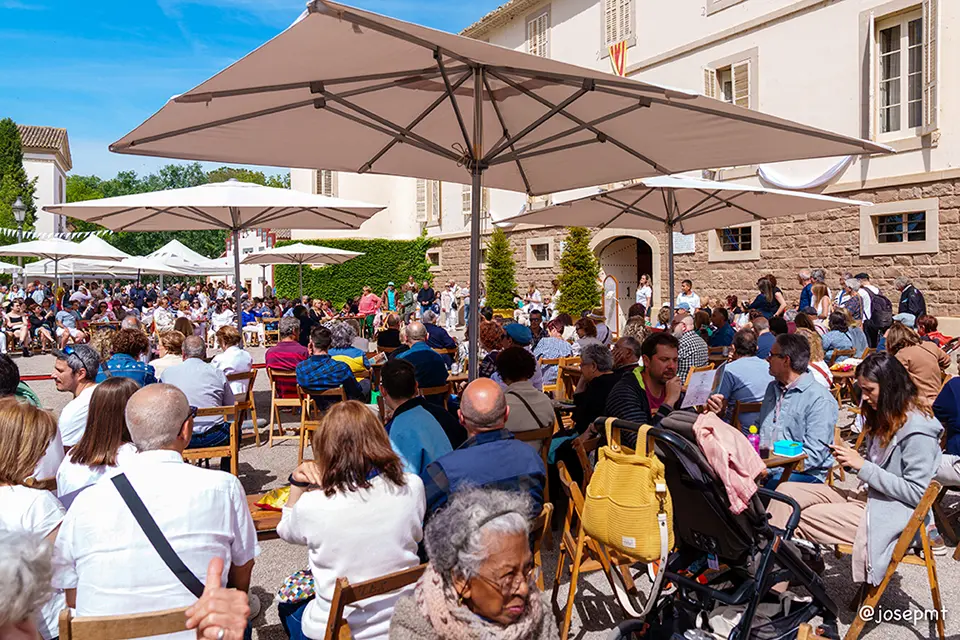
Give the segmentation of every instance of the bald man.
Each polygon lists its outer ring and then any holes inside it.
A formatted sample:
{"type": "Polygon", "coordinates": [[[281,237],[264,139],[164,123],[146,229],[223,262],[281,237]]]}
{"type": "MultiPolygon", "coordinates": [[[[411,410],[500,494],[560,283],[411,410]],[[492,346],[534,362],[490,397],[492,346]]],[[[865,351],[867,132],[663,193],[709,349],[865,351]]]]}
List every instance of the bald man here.
{"type": "MultiPolygon", "coordinates": [[[[427,345],[428,333],[423,323],[415,321],[407,325],[405,333],[409,348],[396,357],[414,365],[416,372],[416,381],[420,388],[438,387],[446,384],[448,375],[447,365],[443,357],[427,345]]],[[[442,396],[438,400],[442,404],[442,396]]],[[[431,396],[429,400],[435,400],[431,396]]]]}
{"type": "Polygon", "coordinates": [[[421,476],[425,485],[428,515],[445,505],[450,495],[463,485],[529,492],[537,514],[542,506],[546,472],[541,458],[534,449],[517,440],[505,426],[509,411],[504,394],[499,385],[491,379],[481,378],[470,383],[463,393],[458,414],[462,425],[467,430],[468,438],[460,447],[429,464],[421,476]]]}
{"type": "Polygon", "coordinates": [[[193,413],[184,394],[175,386],[159,383],[142,388],[128,400],[125,416],[130,435],[139,452],[117,477],[87,487],[77,495],[65,517],[56,540],[54,586],[66,590],[68,604],[84,616],[129,614],[156,610],[158,601],[173,608],[189,606],[197,601],[186,582],[198,586],[212,557],[224,559],[223,585],[247,591],[258,547],[255,530],[240,481],[231,474],[186,464],[181,455],[193,436],[193,413]],[[197,580],[182,582],[165,564],[141,527],[121,493],[128,485],[139,499],[176,553],[197,580]]]}

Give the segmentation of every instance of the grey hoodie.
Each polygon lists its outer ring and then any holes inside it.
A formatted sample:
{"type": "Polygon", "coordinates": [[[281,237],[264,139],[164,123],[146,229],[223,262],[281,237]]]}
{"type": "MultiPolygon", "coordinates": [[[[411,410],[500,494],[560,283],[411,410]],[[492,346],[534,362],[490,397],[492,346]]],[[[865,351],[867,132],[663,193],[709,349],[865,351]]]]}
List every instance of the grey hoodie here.
{"type": "MultiPolygon", "coordinates": [[[[892,555],[897,540],[905,528],[911,515],[938,469],[941,457],[940,439],[943,428],[939,420],[911,410],[905,424],[893,437],[879,463],[866,461],[859,473],[859,479],[868,485],[867,502],[864,519],[857,532],[856,545],[864,544],[866,576],[862,575],[864,566],[853,562],[853,577],[856,582],[866,581],[875,586],[881,582],[892,555]]],[[[869,451],[870,438],[866,443],[869,451]]]]}

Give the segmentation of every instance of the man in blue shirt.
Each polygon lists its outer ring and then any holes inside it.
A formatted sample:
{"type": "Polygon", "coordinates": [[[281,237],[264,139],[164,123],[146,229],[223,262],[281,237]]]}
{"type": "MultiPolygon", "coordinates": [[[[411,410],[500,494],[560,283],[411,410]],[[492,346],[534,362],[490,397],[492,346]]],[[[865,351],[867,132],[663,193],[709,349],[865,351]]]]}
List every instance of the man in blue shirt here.
{"type": "MultiPolygon", "coordinates": [[[[757,403],[762,401],[768,387],[773,380],[767,362],[757,357],[757,339],[753,330],[745,329],[736,333],[733,340],[734,360],[722,366],[720,371],[721,379],[715,393],[708,399],[707,409],[723,416],[726,421],[732,423],[732,416],[736,403],[757,403]]],[[[759,425],[759,412],[739,414],[741,429],[745,434],[751,425],[759,425]]]]}
{"type": "Polygon", "coordinates": [[[812,305],[812,291],[813,281],[810,273],[806,271],[801,271],[798,275],[798,280],[802,288],[799,299],[799,303],[797,309],[801,310],[812,305]]]}
{"type": "MultiPolygon", "coordinates": [[[[433,349],[453,349],[457,348],[457,342],[449,334],[446,329],[436,324],[437,314],[431,310],[428,310],[423,313],[422,321],[427,332],[426,344],[433,349]]],[[[452,359],[450,355],[442,355],[446,367],[452,366],[452,359]]]]}
{"type": "Polygon", "coordinates": [[[757,336],[757,357],[761,359],[765,360],[769,357],[771,349],[776,337],[770,330],[770,325],[769,320],[761,316],[752,320],[753,329],[757,336]]]}
{"type": "Polygon", "coordinates": [[[708,343],[708,347],[728,347],[732,344],[735,332],[733,328],[729,323],[729,312],[724,307],[717,307],[713,310],[711,320],[715,327],[715,330],[708,343]]]}
{"type": "Polygon", "coordinates": [[[409,324],[406,329],[406,338],[409,349],[396,357],[414,365],[416,372],[416,381],[420,388],[446,385],[448,374],[443,357],[426,344],[428,333],[423,323],[414,321],[409,324]]]}
{"type": "MultiPolygon", "coordinates": [[[[295,371],[298,385],[310,391],[323,391],[343,386],[348,399],[362,400],[363,393],[348,364],[333,359],[328,353],[332,340],[331,331],[322,325],[315,325],[310,332],[308,350],[311,355],[304,361],[298,364],[295,371]]],[[[324,408],[330,403],[330,398],[323,396],[313,396],[320,410],[324,408]]]]}
{"type": "Polygon", "coordinates": [[[422,474],[428,465],[453,450],[450,441],[441,425],[424,406],[423,399],[419,397],[414,366],[408,362],[399,359],[388,362],[382,369],[380,391],[385,405],[393,411],[393,416],[385,426],[394,449],[403,460],[406,468],[410,473],[422,474]]]}
{"type": "Polygon", "coordinates": [[[505,426],[509,411],[504,394],[497,384],[490,379],[480,378],[469,384],[463,393],[459,416],[470,437],[463,445],[429,465],[421,475],[425,487],[428,516],[446,504],[449,496],[462,486],[486,487],[507,490],[528,492],[534,503],[535,513],[542,509],[546,471],[541,458],[533,448],[517,440],[505,426]]]}

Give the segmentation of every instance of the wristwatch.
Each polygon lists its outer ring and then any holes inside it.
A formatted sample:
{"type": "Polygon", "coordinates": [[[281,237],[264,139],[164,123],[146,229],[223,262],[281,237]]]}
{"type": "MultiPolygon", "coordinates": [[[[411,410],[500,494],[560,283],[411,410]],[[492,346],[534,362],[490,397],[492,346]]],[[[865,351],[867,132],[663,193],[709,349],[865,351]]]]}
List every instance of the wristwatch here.
{"type": "Polygon", "coordinates": [[[288,482],[292,485],[301,488],[306,488],[311,486],[311,483],[307,482],[303,482],[295,480],[291,472],[288,478],[288,482]]]}

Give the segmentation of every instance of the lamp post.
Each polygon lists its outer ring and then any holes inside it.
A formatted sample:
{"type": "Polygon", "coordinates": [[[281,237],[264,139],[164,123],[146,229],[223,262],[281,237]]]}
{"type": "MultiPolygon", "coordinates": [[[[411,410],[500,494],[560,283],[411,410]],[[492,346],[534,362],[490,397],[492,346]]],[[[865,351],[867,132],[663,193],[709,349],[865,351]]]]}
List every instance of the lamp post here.
{"type": "MultiPolygon", "coordinates": [[[[23,203],[19,195],[12,205],[12,211],[18,226],[18,243],[23,241],[23,226],[26,216],[26,207],[23,203]]],[[[23,278],[22,261],[22,257],[18,257],[18,265],[21,269],[21,275],[23,278]]]]}

